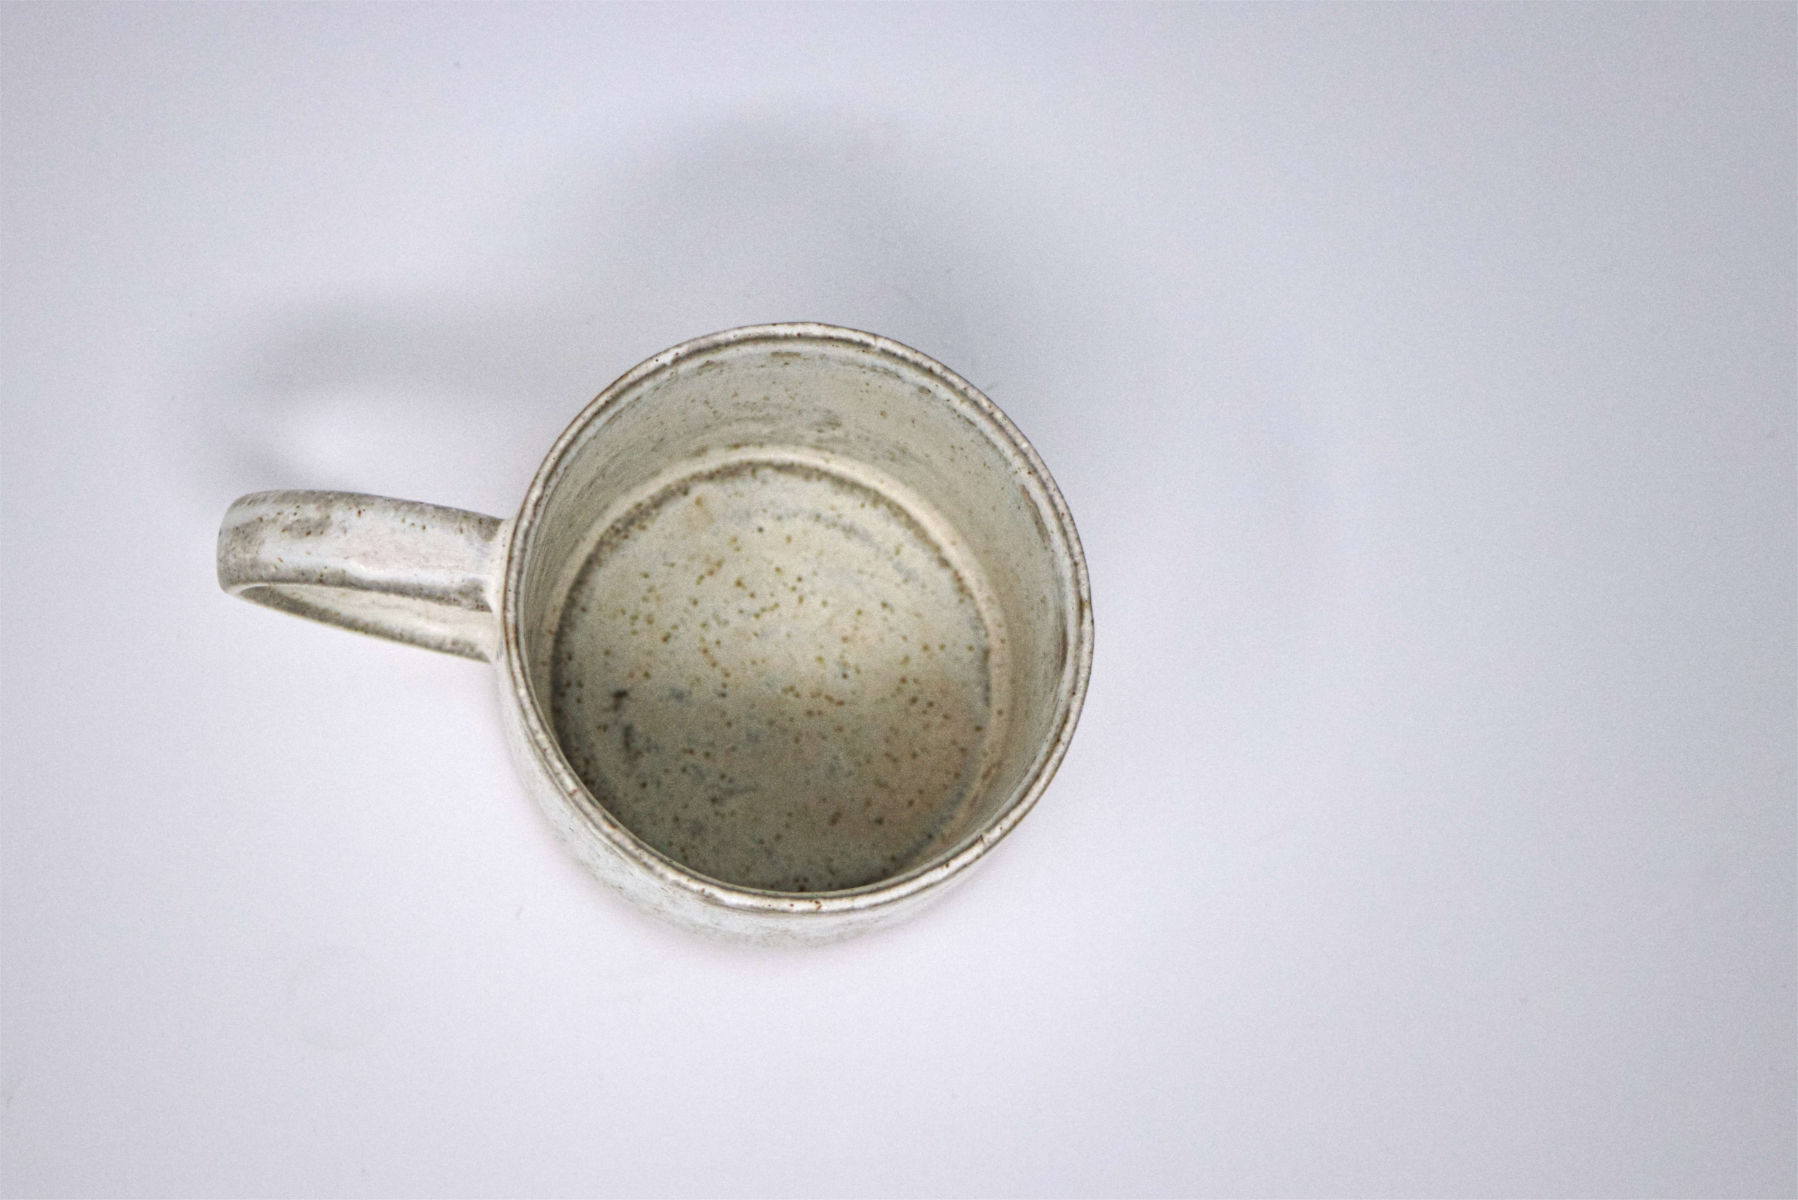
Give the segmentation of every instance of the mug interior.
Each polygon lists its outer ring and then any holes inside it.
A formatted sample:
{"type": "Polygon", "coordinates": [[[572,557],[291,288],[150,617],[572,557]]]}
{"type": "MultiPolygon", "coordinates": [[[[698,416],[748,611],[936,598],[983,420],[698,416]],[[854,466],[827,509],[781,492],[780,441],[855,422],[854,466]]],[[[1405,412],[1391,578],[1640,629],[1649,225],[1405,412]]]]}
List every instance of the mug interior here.
{"type": "Polygon", "coordinates": [[[516,595],[509,611],[535,716],[608,832],[633,840],[684,871],[736,889],[791,895],[874,889],[937,864],[1028,807],[1077,709],[1087,643],[1084,577],[1071,523],[1035,453],[989,401],[936,363],[885,339],[819,326],[779,326],[717,335],[657,356],[615,384],[571,426],[545,466],[514,543],[516,595]]]}

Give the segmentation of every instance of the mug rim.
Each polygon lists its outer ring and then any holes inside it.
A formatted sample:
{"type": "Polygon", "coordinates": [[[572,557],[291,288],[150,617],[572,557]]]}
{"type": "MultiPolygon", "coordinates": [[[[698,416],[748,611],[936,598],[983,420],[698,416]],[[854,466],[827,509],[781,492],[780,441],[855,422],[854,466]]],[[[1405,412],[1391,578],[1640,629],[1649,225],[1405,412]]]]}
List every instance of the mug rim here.
{"type": "Polygon", "coordinates": [[[506,538],[504,579],[499,608],[505,689],[534,758],[573,813],[635,868],[710,905],[733,910],[766,913],[847,913],[885,907],[934,887],[965,871],[1002,839],[1028,813],[1059,767],[1079,718],[1090,678],[1093,634],[1089,580],[1083,551],[1066,502],[1036,450],[997,405],[966,380],[930,357],[879,334],[810,322],[749,325],[687,340],[646,359],[607,386],[573,418],[541,461],[506,538]],[[621,823],[585,785],[567,761],[529,681],[520,618],[525,544],[542,513],[568,456],[591,427],[640,384],[690,358],[725,347],[756,343],[835,343],[898,361],[935,379],[1001,436],[1001,448],[1012,453],[1014,470],[1035,487],[1025,489],[1040,512],[1044,499],[1061,545],[1052,547],[1058,564],[1071,579],[1070,639],[1054,698],[1055,724],[1008,800],[981,829],[947,855],[891,877],[854,888],[812,893],[783,892],[731,884],[703,874],[650,846],[621,823]]]}

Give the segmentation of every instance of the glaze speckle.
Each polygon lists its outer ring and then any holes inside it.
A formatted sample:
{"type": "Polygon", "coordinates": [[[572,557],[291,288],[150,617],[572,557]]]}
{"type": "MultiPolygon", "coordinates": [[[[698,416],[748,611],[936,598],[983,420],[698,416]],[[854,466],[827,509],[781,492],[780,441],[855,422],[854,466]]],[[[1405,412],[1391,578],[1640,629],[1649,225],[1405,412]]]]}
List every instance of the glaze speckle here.
{"type": "Polygon", "coordinates": [[[991,720],[991,679],[1004,639],[993,637],[970,588],[917,518],[865,485],[806,464],[742,461],[682,480],[639,505],[604,534],[569,588],[554,643],[551,681],[557,741],[589,790],[636,836],[689,868],[727,883],[784,892],[830,891],[873,883],[912,864],[975,784],[991,720]]]}

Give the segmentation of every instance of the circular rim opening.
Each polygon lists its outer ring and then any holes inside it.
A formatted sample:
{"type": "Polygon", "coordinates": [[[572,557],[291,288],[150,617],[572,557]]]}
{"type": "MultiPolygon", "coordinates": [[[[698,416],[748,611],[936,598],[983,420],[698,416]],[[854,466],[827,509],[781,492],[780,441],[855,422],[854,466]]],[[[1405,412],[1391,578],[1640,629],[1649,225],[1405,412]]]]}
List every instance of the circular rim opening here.
{"type": "Polygon", "coordinates": [[[640,869],[711,904],[733,909],[777,913],[846,912],[889,904],[933,886],[966,869],[1009,832],[1030,809],[1059,766],[1081,712],[1090,673],[1093,635],[1087,566],[1071,515],[1049,472],[1029,442],[996,405],[965,380],[927,356],[879,335],[812,322],[743,327],[692,339],[648,359],[614,381],[577,415],[556,441],[535,474],[509,538],[501,612],[504,670],[533,754],[570,808],[581,816],[586,827],[640,869]],[[525,547],[570,453],[591,427],[632,396],[642,384],[688,359],[725,347],[751,344],[836,343],[907,366],[936,380],[1006,454],[1059,545],[1055,556],[1070,585],[1066,615],[1071,631],[1055,696],[1055,732],[1046,741],[1007,801],[984,827],[947,853],[893,877],[852,889],[812,893],[777,892],[735,885],[703,875],[649,846],[626,828],[590,793],[566,760],[528,677],[519,621],[525,547]]]}

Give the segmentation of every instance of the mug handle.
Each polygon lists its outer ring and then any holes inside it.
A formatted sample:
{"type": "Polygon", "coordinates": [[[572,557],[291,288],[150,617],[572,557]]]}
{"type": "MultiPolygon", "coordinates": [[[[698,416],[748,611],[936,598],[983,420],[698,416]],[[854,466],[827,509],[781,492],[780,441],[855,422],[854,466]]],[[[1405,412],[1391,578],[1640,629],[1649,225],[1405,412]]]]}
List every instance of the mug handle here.
{"type": "Polygon", "coordinates": [[[500,643],[499,608],[507,523],[492,517],[446,507],[363,494],[325,491],[269,491],[242,496],[230,506],[221,523],[216,551],[219,585],[228,593],[266,606],[344,628],[483,661],[496,659],[500,643]]]}

